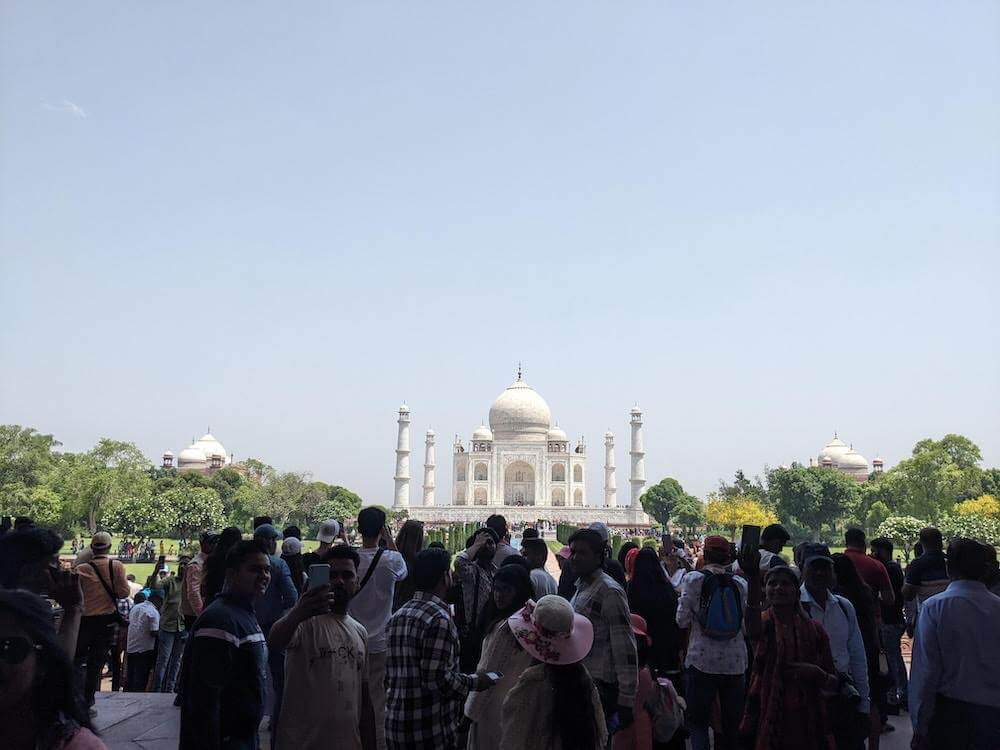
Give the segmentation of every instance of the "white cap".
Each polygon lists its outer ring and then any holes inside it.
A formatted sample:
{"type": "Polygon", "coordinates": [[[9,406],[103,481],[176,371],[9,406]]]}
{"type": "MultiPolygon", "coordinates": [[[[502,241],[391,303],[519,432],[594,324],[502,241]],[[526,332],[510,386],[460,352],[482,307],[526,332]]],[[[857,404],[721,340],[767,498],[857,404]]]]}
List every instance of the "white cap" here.
{"type": "Polygon", "coordinates": [[[282,547],[282,555],[292,555],[301,554],[301,542],[299,539],[292,537],[288,537],[283,540],[282,547]]]}
{"type": "Polygon", "coordinates": [[[336,520],[331,518],[323,521],[320,527],[317,537],[319,542],[329,544],[333,542],[340,532],[340,523],[336,520]]]}

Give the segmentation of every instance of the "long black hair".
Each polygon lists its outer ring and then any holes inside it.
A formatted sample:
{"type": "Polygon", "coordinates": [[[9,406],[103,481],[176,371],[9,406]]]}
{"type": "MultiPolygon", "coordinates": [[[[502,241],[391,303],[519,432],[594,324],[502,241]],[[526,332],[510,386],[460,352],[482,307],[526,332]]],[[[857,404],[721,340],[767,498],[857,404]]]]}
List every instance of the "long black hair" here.
{"type": "Polygon", "coordinates": [[[226,527],[220,534],[214,550],[204,564],[203,572],[202,585],[205,591],[203,597],[206,605],[217,595],[222,591],[225,579],[225,558],[230,549],[242,540],[242,531],[236,527],[226,527]]]}
{"type": "Polygon", "coordinates": [[[31,701],[40,732],[38,747],[60,746],[72,737],[78,726],[93,731],[88,712],[77,687],[72,662],[60,643],[54,624],[51,605],[40,597],[28,591],[16,589],[12,590],[0,590],[0,614],[10,615],[40,649],[37,653],[39,678],[32,689],[31,701]]]}
{"type": "Polygon", "coordinates": [[[847,598],[855,608],[859,621],[874,617],[875,613],[873,592],[860,576],[854,563],[848,556],[842,553],[836,553],[832,555],[834,571],[837,583],[835,588],[835,592],[847,598]]]}
{"type": "Polygon", "coordinates": [[[617,557],[618,562],[622,565],[623,569],[625,568],[625,559],[629,551],[639,548],[639,545],[632,541],[628,541],[623,543],[619,550],[617,557]]]}
{"type": "Polygon", "coordinates": [[[494,585],[498,582],[511,586],[516,591],[510,605],[502,609],[498,608],[492,595],[484,607],[478,623],[478,630],[481,635],[485,635],[495,623],[509,617],[520,610],[528,600],[534,598],[530,575],[527,569],[520,564],[502,565],[494,576],[494,585]]]}
{"type": "Polygon", "coordinates": [[[590,709],[594,687],[592,679],[580,661],[570,665],[557,665],[547,664],[545,668],[554,688],[554,723],[563,748],[595,748],[599,734],[596,722],[604,720],[603,714],[599,717],[590,709]]]}

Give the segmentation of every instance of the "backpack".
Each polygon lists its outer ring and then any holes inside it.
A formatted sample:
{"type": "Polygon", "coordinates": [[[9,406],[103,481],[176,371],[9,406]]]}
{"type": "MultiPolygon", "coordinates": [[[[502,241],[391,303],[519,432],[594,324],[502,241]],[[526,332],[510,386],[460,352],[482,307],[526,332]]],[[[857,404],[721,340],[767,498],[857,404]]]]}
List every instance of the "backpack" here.
{"type": "Polygon", "coordinates": [[[643,705],[650,717],[653,740],[658,743],[668,743],[674,736],[676,732],[684,723],[684,699],[679,697],[671,681],[666,678],[653,679],[653,689],[643,705]]]}
{"type": "Polygon", "coordinates": [[[705,573],[701,591],[698,618],[703,635],[714,640],[731,640],[741,633],[743,615],[740,591],[733,579],[733,573],[705,573]]]}

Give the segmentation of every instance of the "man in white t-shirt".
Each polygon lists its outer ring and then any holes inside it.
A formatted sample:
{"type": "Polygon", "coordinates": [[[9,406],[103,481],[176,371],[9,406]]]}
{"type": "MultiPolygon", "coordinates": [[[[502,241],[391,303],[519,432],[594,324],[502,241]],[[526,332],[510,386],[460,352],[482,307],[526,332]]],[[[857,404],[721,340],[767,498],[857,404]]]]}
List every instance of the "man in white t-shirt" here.
{"type": "Polygon", "coordinates": [[[135,606],[130,610],[127,637],[127,668],[125,692],[145,692],[146,687],[154,661],[155,647],[159,629],[160,617],[158,608],[163,602],[163,593],[159,590],[151,590],[148,601],[142,590],[134,596],[135,606]]]}
{"type": "Polygon", "coordinates": [[[358,570],[359,590],[350,601],[349,612],[367,631],[367,655],[368,679],[375,721],[376,742],[379,750],[385,750],[385,735],[384,735],[386,695],[384,683],[386,659],[388,647],[387,630],[391,615],[396,582],[407,577],[407,565],[396,547],[387,526],[385,513],[378,507],[365,507],[358,514],[358,530],[362,537],[362,548],[358,551],[360,559],[358,570]]]}
{"type": "Polygon", "coordinates": [[[528,562],[530,567],[530,577],[535,601],[546,595],[557,593],[558,585],[555,579],[549,574],[545,568],[548,556],[548,548],[546,542],[539,538],[523,538],[521,548],[522,554],[528,562]]]}

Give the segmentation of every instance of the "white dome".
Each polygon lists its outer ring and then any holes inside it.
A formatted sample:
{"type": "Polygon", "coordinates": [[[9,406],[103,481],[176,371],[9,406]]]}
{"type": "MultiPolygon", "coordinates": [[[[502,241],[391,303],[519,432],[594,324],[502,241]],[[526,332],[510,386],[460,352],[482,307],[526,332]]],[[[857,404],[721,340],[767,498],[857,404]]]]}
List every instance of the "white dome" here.
{"type": "Polygon", "coordinates": [[[549,430],[547,437],[548,441],[566,441],[569,439],[565,433],[558,425],[549,430]]]}
{"type": "Polygon", "coordinates": [[[866,459],[852,448],[849,449],[840,459],[838,466],[840,469],[853,470],[862,470],[867,473],[869,467],[866,459]]]}
{"type": "Polygon", "coordinates": [[[544,399],[524,381],[519,378],[496,398],[489,412],[489,424],[494,433],[500,438],[526,438],[530,440],[544,440],[550,428],[551,416],[550,410],[544,399]]]}
{"type": "Polygon", "coordinates": [[[207,464],[208,460],[204,452],[194,444],[181,451],[178,457],[178,466],[193,465],[203,465],[207,464]]]}
{"type": "Polygon", "coordinates": [[[168,450],[161,455],[165,458],[168,457],[172,458],[174,457],[174,453],[172,451],[168,450]]]}
{"type": "Polygon", "coordinates": [[[229,459],[225,449],[219,441],[210,433],[207,433],[197,440],[192,447],[200,449],[207,458],[218,455],[222,457],[228,464],[229,459]]]}
{"type": "Polygon", "coordinates": [[[493,436],[492,431],[483,424],[474,431],[472,438],[473,440],[482,441],[493,441],[493,436]]]}
{"type": "Polygon", "coordinates": [[[844,454],[848,453],[850,449],[848,445],[842,441],[835,435],[834,439],[827,444],[820,452],[818,456],[819,463],[822,463],[824,458],[830,458],[835,465],[839,465],[840,459],[844,454]]]}

